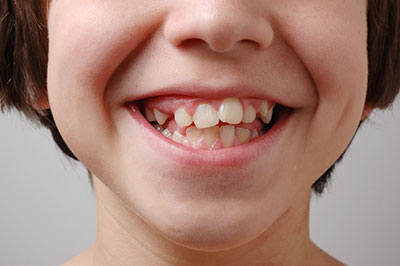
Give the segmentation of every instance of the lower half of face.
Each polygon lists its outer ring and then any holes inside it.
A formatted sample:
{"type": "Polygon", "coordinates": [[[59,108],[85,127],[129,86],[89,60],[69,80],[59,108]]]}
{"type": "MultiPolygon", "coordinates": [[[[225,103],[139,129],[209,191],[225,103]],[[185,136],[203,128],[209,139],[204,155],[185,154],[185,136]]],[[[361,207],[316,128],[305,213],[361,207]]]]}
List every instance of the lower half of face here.
{"type": "Polygon", "coordinates": [[[178,243],[198,249],[224,249],[248,242],[266,230],[301,196],[310,192],[311,185],[342,153],[350,141],[359,123],[364,106],[367,73],[365,1],[294,0],[285,0],[278,3],[238,1],[223,5],[216,1],[115,1],[100,4],[87,0],[60,0],[52,4],[49,20],[50,46],[48,79],[50,104],[59,131],[75,155],[135,213],[164,236],[178,243]]]}

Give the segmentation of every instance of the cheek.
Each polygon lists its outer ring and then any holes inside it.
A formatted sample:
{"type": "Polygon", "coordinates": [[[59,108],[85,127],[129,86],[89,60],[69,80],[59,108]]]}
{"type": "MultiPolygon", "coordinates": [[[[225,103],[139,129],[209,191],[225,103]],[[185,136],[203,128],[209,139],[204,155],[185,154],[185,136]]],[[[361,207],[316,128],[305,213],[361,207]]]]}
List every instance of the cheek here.
{"type": "Polygon", "coordinates": [[[51,108],[58,127],[62,135],[75,154],[79,157],[85,157],[85,147],[97,147],[96,142],[101,143],[101,139],[108,139],[115,134],[110,112],[105,99],[105,93],[109,79],[120,64],[153,30],[161,16],[156,11],[150,12],[146,6],[140,9],[128,8],[122,5],[133,5],[135,1],[123,1],[116,3],[101,3],[83,0],[79,1],[75,0],[67,1],[60,0],[53,3],[49,18],[49,54],[48,77],[48,91],[51,108]],[[135,12],[128,15],[125,10],[132,10],[135,12]]]}

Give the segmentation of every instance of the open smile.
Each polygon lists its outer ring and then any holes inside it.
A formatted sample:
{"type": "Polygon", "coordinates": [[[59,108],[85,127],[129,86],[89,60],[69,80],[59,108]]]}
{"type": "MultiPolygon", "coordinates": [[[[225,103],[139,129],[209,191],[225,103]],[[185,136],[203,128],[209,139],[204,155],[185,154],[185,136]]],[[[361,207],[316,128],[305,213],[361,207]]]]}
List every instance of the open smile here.
{"type": "Polygon", "coordinates": [[[226,166],[237,166],[246,163],[267,152],[280,134],[294,109],[265,99],[254,97],[239,97],[205,98],[176,95],[166,95],[164,96],[156,96],[128,102],[126,106],[131,115],[141,126],[147,136],[145,139],[150,139],[149,144],[170,158],[174,158],[180,163],[195,165],[226,166]]]}

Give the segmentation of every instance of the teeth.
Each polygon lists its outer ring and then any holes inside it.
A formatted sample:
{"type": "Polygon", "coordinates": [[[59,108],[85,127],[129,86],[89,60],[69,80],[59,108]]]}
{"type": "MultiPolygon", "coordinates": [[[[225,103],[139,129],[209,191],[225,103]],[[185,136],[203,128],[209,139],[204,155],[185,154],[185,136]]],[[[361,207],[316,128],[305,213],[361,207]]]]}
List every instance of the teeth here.
{"type": "Polygon", "coordinates": [[[146,107],[145,110],[145,115],[146,119],[150,122],[156,121],[155,117],[152,111],[150,110],[146,107]]]}
{"type": "Polygon", "coordinates": [[[221,121],[224,122],[231,124],[238,124],[242,121],[243,115],[243,109],[241,104],[238,98],[227,98],[222,101],[218,111],[218,116],[221,121]]]}
{"type": "Polygon", "coordinates": [[[214,126],[214,127],[207,128],[203,130],[203,135],[206,141],[209,146],[209,147],[213,147],[212,146],[217,139],[219,134],[219,128],[218,126],[214,126]]]}
{"type": "Polygon", "coordinates": [[[249,142],[250,138],[250,130],[245,128],[236,128],[236,136],[240,143],[243,144],[249,142]]]}
{"type": "Polygon", "coordinates": [[[172,135],[168,129],[164,129],[162,132],[163,135],[170,138],[172,135]]]}
{"type": "Polygon", "coordinates": [[[172,140],[178,143],[184,144],[183,143],[185,139],[185,136],[184,136],[177,131],[174,131],[174,134],[172,136],[172,140]]]}
{"type": "Polygon", "coordinates": [[[195,126],[192,126],[186,129],[186,137],[191,143],[195,143],[196,142],[201,138],[203,129],[199,129],[195,126]]]}
{"type": "Polygon", "coordinates": [[[260,112],[261,116],[265,116],[263,117],[267,116],[269,108],[268,103],[267,101],[263,101],[261,105],[261,109],[260,112]]]}
{"type": "Polygon", "coordinates": [[[257,138],[259,135],[257,131],[258,130],[253,129],[251,135],[251,139],[257,138]]]}
{"type": "Polygon", "coordinates": [[[197,128],[208,128],[217,125],[219,122],[219,120],[217,112],[211,105],[207,104],[200,104],[197,108],[193,116],[193,120],[197,128]]]}
{"type": "Polygon", "coordinates": [[[228,125],[224,125],[220,127],[219,135],[220,133],[220,138],[225,148],[230,147],[232,146],[234,141],[235,135],[235,130],[234,126],[228,125]]]}
{"type": "Polygon", "coordinates": [[[245,110],[244,112],[242,121],[245,123],[251,123],[255,120],[256,116],[256,112],[255,108],[251,105],[249,105],[245,110]]]}
{"type": "Polygon", "coordinates": [[[165,114],[156,109],[154,109],[154,112],[155,118],[158,124],[163,125],[168,118],[168,115],[165,114]]]}
{"type": "Polygon", "coordinates": [[[270,122],[272,118],[273,112],[273,108],[275,107],[271,107],[266,114],[267,115],[262,115],[261,113],[261,118],[263,121],[263,122],[267,124],[270,123],[270,122]]]}
{"type": "Polygon", "coordinates": [[[176,110],[174,116],[175,120],[179,127],[183,127],[188,126],[193,122],[192,117],[191,115],[187,113],[186,109],[183,106],[176,110]]]}

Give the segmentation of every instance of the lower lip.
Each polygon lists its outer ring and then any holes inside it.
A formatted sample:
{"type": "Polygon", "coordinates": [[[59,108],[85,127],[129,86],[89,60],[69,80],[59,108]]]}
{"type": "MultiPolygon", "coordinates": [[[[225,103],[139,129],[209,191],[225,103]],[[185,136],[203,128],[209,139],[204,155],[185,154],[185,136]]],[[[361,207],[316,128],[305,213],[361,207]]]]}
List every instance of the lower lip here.
{"type": "Polygon", "coordinates": [[[153,149],[167,158],[175,161],[180,164],[189,166],[202,167],[206,166],[213,167],[229,167],[240,168],[256,160],[262,155],[269,153],[272,147],[277,141],[290,118],[292,112],[287,110],[281,113],[279,118],[276,123],[268,132],[246,144],[223,149],[213,150],[194,149],[175,142],[158,132],[144,117],[135,105],[129,104],[127,109],[132,118],[137,122],[142,132],[142,136],[153,149]]]}

